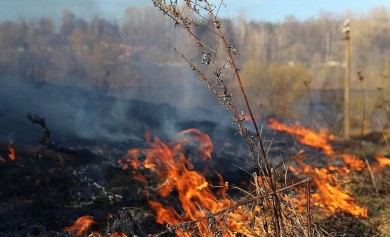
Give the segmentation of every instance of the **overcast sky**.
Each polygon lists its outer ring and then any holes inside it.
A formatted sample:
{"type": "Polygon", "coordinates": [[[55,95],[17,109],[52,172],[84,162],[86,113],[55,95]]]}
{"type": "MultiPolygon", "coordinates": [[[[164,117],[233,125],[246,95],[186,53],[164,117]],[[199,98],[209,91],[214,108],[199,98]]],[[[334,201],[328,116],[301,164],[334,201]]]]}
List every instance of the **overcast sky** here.
{"type": "MultiPolygon", "coordinates": [[[[225,0],[228,9],[222,12],[225,16],[228,14],[232,17],[242,14],[251,20],[262,20],[275,22],[284,20],[286,16],[293,15],[302,20],[317,16],[321,12],[331,12],[339,16],[346,12],[352,12],[359,15],[367,14],[372,8],[381,7],[383,6],[390,10],[390,0],[225,0]]],[[[22,18],[28,19],[31,18],[38,18],[42,16],[48,16],[59,19],[62,9],[66,8],[72,11],[78,16],[89,18],[95,15],[112,19],[119,19],[123,17],[126,7],[139,7],[152,6],[152,0],[0,0],[0,21],[7,19],[15,20],[22,18]]],[[[210,0],[214,3],[219,3],[221,0],[210,0]]]]}

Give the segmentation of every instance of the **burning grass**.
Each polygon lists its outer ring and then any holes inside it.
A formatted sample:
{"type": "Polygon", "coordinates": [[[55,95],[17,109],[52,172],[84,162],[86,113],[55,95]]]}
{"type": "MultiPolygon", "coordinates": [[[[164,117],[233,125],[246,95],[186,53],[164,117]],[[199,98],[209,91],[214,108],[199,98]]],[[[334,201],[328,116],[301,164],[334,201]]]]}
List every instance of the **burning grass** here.
{"type": "MultiPolygon", "coordinates": [[[[209,137],[198,130],[192,129],[181,132],[178,139],[167,145],[156,137],[149,140],[150,147],[145,149],[133,149],[128,152],[128,156],[118,163],[124,168],[134,170],[133,177],[146,185],[145,194],[149,200],[149,204],[157,214],[156,222],[162,224],[168,224],[167,232],[174,232],[179,236],[260,236],[268,234],[276,234],[269,231],[272,224],[271,200],[260,183],[267,183],[267,177],[254,175],[251,183],[251,187],[247,192],[244,189],[240,199],[232,199],[227,194],[231,188],[218,173],[219,182],[215,185],[204,177],[200,171],[195,171],[190,159],[202,159],[206,162],[210,159],[213,146],[209,137]],[[189,144],[196,148],[194,155],[184,152],[189,144]],[[157,181],[150,181],[146,176],[158,176],[157,181]]],[[[301,177],[307,177],[311,179],[312,193],[308,204],[307,199],[307,189],[298,185],[294,186],[298,196],[293,194],[288,190],[292,187],[283,188],[278,182],[278,197],[281,204],[282,221],[285,232],[288,236],[302,236],[309,231],[306,227],[308,222],[306,214],[307,204],[316,218],[312,221],[315,228],[312,232],[314,236],[321,236],[326,235],[327,231],[323,231],[319,226],[324,226],[328,229],[340,233],[356,233],[360,227],[366,227],[374,234],[373,221],[377,219],[373,217],[367,218],[372,209],[356,192],[356,186],[352,189],[348,184],[352,183],[354,179],[362,174],[365,179],[362,183],[367,183],[367,173],[366,164],[358,156],[345,153],[338,154],[324,137],[335,139],[324,131],[317,133],[309,129],[295,126],[299,129],[300,133],[295,133],[283,125],[283,131],[289,131],[292,135],[296,135],[301,143],[317,148],[328,157],[327,162],[318,167],[312,166],[319,163],[307,164],[302,160],[296,160],[295,165],[290,166],[290,171],[301,177]],[[351,230],[343,229],[342,225],[336,228],[327,226],[332,222],[347,218],[353,226],[351,230]],[[310,134],[310,142],[305,141],[305,132],[310,134]],[[301,223],[298,228],[293,222],[301,223]],[[322,145],[327,148],[323,150],[322,145]]],[[[381,173],[388,164],[389,159],[383,156],[377,156],[372,167],[378,176],[383,177],[381,173]]],[[[390,187],[383,187],[383,179],[380,188],[389,191],[390,187]]],[[[273,120],[274,126],[277,121],[273,120]]]]}
{"type": "Polygon", "coordinates": [[[221,104],[232,113],[232,123],[237,127],[237,132],[246,142],[252,161],[257,171],[252,173],[251,183],[238,199],[232,199],[228,194],[230,188],[219,175],[219,181],[216,185],[196,169],[191,159],[207,160],[211,158],[213,146],[209,137],[198,130],[188,130],[181,133],[181,137],[168,144],[157,138],[149,139],[149,148],[129,150],[127,157],[118,163],[125,169],[132,170],[133,178],[145,186],[144,192],[150,206],[156,213],[156,223],[166,224],[166,230],[156,235],[172,232],[180,236],[320,236],[324,233],[312,219],[313,211],[323,216],[330,217],[340,213],[346,213],[355,219],[367,217],[368,213],[367,207],[358,204],[356,199],[341,182],[348,179],[353,172],[362,172],[366,164],[358,157],[345,153],[338,154],[329,142],[336,138],[323,130],[316,132],[296,124],[290,128],[272,119],[269,125],[274,129],[288,133],[296,137],[300,143],[318,149],[326,157],[325,162],[317,166],[302,158],[302,152],[289,170],[301,180],[287,186],[288,180],[281,181],[277,168],[272,166],[263,143],[263,139],[254,116],[234,58],[239,54],[236,47],[226,38],[218,12],[225,1],[221,1],[217,8],[206,0],[182,1],[153,1],[158,9],[173,20],[175,25],[185,31],[198,47],[201,54],[199,61],[194,61],[178,51],[179,56],[185,60],[191,68],[215,95],[221,104]],[[241,111],[234,101],[232,85],[237,85],[245,108],[241,111]],[[197,32],[205,32],[211,35],[210,40],[202,41],[197,32]],[[187,153],[185,147],[191,145],[196,148],[192,154],[187,153]],[[254,127],[248,128],[248,120],[254,127]]]}
{"type": "MultiPolygon", "coordinates": [[[[207,135],[198,130],[191,129],[181,132],[179,138],[168,145],[156,137],[149,141],[150,147],[145,149],[133,149],[128,152],[128,156],[119,162],[125,169],[132,168],[135,172],[134,177],[146,185],[145,193],[148,197],[150,206],[157,214],[156,222],[160,224],[168,224],[167,231],[174,232],[179,236],[261,236],[271,233],[272,217],[270,210],[270,197],[258,183],[265,183],[266,177],[257,177],[252,184],[254,190],[246,193],[246,197],[239,201],[233,200],[226,195],[226,191],[229,187],[220,174],[216,174],[219,178],[218,184],[214,185],[203,176],[201,172],[193,170],[194,166],[185,150],[190,145],[195,147],[193,158],[206,160],[211,158],[212,145],[211,140],[207,135]],[[159,178],[156,186],[142,175],[141,172],[152,173],[159,178]],[[181,202],[175,205],[176,201],[168,201],[177,199],[181,202]]],[[[300,231],[296,228],[289,229],[283,234],[301,236],[305,231],[305,218],[294,209],[292,200],[286,193],[281,192],[276,195],[281,203],[283,225],[291,225],[299,219],[303,225],[300,231]]]]}
{"type": "MultiPolygon", "coordinates": [[[[242,136],[247,145],[251,159],[257,170],[251,174],[251,181],[248,189],[240,189],[240,195],[234,199],[229,196],[230,187],[219,174],[215,174],[219,181],[215,184],[200,171],[196,170],[193,159],[200,159],[206,162],[212,157],[213,145],[209,136],[198,130],[192,129],[181,132],[178,138],[167,144],[156,137],[147,136],[149,147],[141,149],[131,149],[125,158],[117,162],[122,168],[131,172],[133,179],[142,183],[147,201],[156,214],[156,223],[166,225],[166,229],[155,236],[171,233],[181,236],[322,236],[328,232],[320,229],[318,222],[312,219],[312,213],[332,221],[336,215],[346,215],[355,220],[368,217],[371,208],[360,204],[353,192],[347,189],[345,181],[351,179],[352,174],[366,172],[366,165],[359,157],[345,153],[337,153],[330,143],[335,137],[323,131],[316,132],[296,124],[290,127],[284,125],[272,119],[269,124],[272,128],[295,136],[300,143],[318,149],[326,158],[321,162],[311,162],[299,154],[289,169],[300,181],[288,185],[289,179],[282,180],[278,174],[280,170],[273,166],[264,147],[263,141],[245,91],[235,59],[238,54],[237,49],[225,36],[218,13],[223,1],[217,9],[206,0],[183,1],[183,5],[178,1],[152,1],[158,9],[173,20],[176,26],[185,30],[198,46],[202,56],[200,62],[189,60],[184,54],[178,53],[208,86],[222,105],[232,113],[232,122],[237,128],[237,134],[242,136]],[[233,96],[231,85],[238,85],[245,107],[243,111],[236,106],[233,96]],[[205,31],[211,34],[216,43],[204,42],[196,33],[205,31]],[[247,125],[248,120],[253,124],[251,129],[247,125]],[[212,72],[210,77],[205,74],[212,72]],[[231,79],[224,79],[230,75],[231,79]]],[[[64,229],[75,236],[86,236],[91,225],[95,223],[91,216],[83,216],[76,220],[75,224],[64,229]]],[[[373,172],[377,172],[389,164],[385,157],[379,157],[377,166],[367,167],[377,195],[380,195],[380,188],[373,172]]],[[[120,232],[108,233],[104,235],[92,231],[89,236],[127,236],[120,232]]]]}
{"type": "Polygon", "coordinates": [[[366,169],[359,173],[354,173],[351,175],[350,182],[347,186],[354,194],[361,204],[368,208],[368,218],[362,221],[364,225],[373,228],[372,233],[373,236],[390,236],[390,194],[390,180],[387,178],[390,177],[390,163],[389,165],[390,158],[379,155],[371,162],[372,172],[366,169]]]}
{"type": "MultiPolygon", "coordinates": [[[[288,133],[294,136],[297,136],[297,140],[302,144],[314,147],[320,150],[328,157],[325,161],[326,163],[324,167],[314,167],[314,165],[306,162],[304,159],[296,160],[297,166],[291,166],[290,169],[295,175],[303,175],[310,177],[316,191],[312,196],[311,203],[315,206],[319,206],[327,210],[332,214],[340,211],[348,213],[356,217],[367,217],[367,208],[357,205],[354,198],[349,194],[347,190],[343,189],[340,184],[342,179],[347,178],[348,173],[352,170],[361,172],[365,165],[364,162],[357,157],[349,154],[336,154],[329,141],[334,140],[334,136],[327,133],[323,130],[317,133],[296,123],[294,126],[290,127],[282,124],[275,120],[270,120],[269,124],[271,128],[288,133]],[[337,166],[335,164],[340,163],[341,160],[341,165],[337,166]]],[[[305,202],[297,201],[301,206],[305,202]]],[[[303,200],[305,199],[299,198],[296,200],[303,200]]],[[[301,196],[305,196],[304,195],[301,191],[301,196]]]]}
{"type": "Polygon", "coordinates": [[[334,140],[333,134],[328,134],[324,129],[320,129],[320,131],[316,132],[302,126],[297,122],[292,126],[288,126],[279,122],[274,119],[269,119],[268,126],[273,129],[287,133],[297,137],[297,140],[302,144],[317,148],[326,154],[330,155],[334,154],[334,149],[328,142],[334,140]]]}
{"type": "Polygon", "coordinates": [[[343,213],[336,214],[326,217],[319,217],[323,227],[325,229],[330,233],[343,233],[347,236],[373,236],[377,237],[390,236],[390,209],[388,204],[390,201],[390,183],[387,178],[390,174],[390,167],[383,167],[382,169],[375,171],[374,177],[376,182],[376,186],[372,181],[372,178],[369,170],[365,169],[360,172],[352,172],[344,185],[355,198],[360,205],[367,207],[368,215],[366,218],[355,218],[354,216],[343,213]],[[375,192],[377,188],[379,192],[375,192]]]}
{"type": "MultiPolygon", "coordinates": [[[[222,26],[222,21],[218,15],[220,8],[223,4],[222,0],[217,8],[207,0],[182,1],[182,6],[180,1],[153,1],[155,7],[173,20],[176,26],[184,30],[194,42],[201,52],[201,60],[197,62],[189,59],[186,55],[177,51],[178,55],[186,61],[193,71],[197,73],[200,79],[206,83],[208,87],[215,95],[221,105],[231,112],[232,116],[231,121],[237,127],[237,132],[245,141],[249,151],[249,155],[253,163],[256,167],[257,171],[254,175],[255,190],[254,195],[257,198],[247,203],[255,203],[254,205],[264,206],[269,213],[266,216],[261,213],[261,217],[263,224],[264,234],[278,236],[288,233],[288,229],[284,219],[284,210],[283,206],[287,203],[280,191],[284,188],[275,180],[275,174],[264,146],[263,139],[251,108],[240,74],[239,69],[236,64],[235,57],[239,54],[235,45],[231,43],[225,35],[226,30],[222,26]],[[233,90],[232,85],[238,85],[237,88],[240,94],[245,108],[242,110],[237,106],[233,97],[233,90]],[[201,31],[205,31],[210,35],[212,40],[209,42],[203,41],[197,33],[201,31]],[[251,122],[252,128],[247,128],[246,120],[251,122]],[[258,182],[257,177],[262,177],[261,182],[258,182]],[[223,50],[218,50],[222,46],[223,50]],[[202,19],[201,23],[198,19],[202,19]]],[[[307,231],[308,235],[312,236],[310,214],[307,215],[307,231]]],[[[256,235],[260,233],[252,228],[252,233],[256,235]]],[[[222,230],[229,230],[233,225],[222,230]]],[[[288,189],[297,184],[292,184],[288,189]]],[[[255,215],[252,219],[256,222],[255,215]]],[[[243,207],[243,205],[238,205],[238,207],[243,207]]],[[[300,226],[295,229],[299,230],[300,226]]]]}
{"type": "Polygon", "coordinates": [[[92,216],[86,215],[78,218],[72,226],[69,226],[64,228],[65,230],[66,231],[75,236],[87,236],[87,232],[91,225],[95,223],[95,222],[92,216]]]}
{"type": "Polygon", "coordinates": [[[84,237],[88,236],[89,237],[126,237],[128,236],[122,233],[117,233],[117,232],[105,235],[101,235],[100,233],[92,231],[89,234],[89,230],[92,225],[96,223],[92,216],[86,215],[78,218],[72,226],[65,227],[64,230],[68,232],[69,232],[69,234],[73,236],[84,237]]]}
{"type": "MultiPolygon", "coordinates": [[[[174,234],[181,236],[250,236],[275,235],[274,230],[272,199],[269,192],[270,187],[260,185],[269,184],[267,176],[252,174],[250,184],[240,189],[241,193],[234,192],[234,196],[230,195],[236,188],[225,181],[221,174],[210,175],[210,169],[198,169],[207,166],[213,156],[213,145],[208,135],[196,129],[189,129],[180,133],[170,142],[165,142],[156,137],[146,135],[147,147],[140,149],[132,149],[117,163],[132,176],[125,178],[139,184],[150,207],[156,214],[155,222],[167,227],[162,233],[155,229],[147,234],[163,235],[174,234]]],[[[313,236],[320,236],[348,234],[350,236],[384,236],[388,233],[388,222],[389,212],[388,207],[390,184],[386,178],[389,174],[389,159],[382,155],[369,158],[370,170],[362,159],[345,151],[339,153],[335,148],[331,155],[325,154],[324,150],[317,146],[312,158],[308,146],[305,151],[300,151],[301,157],[293,161],[289,172],[301,179],[293,186],[284,185],[275,171],[277,196],[280,203],[281,222],[284,236],[304,236],[309,231],[307,222],[311,222],[313,236]],[[311,178],[311,185],[305,187],[307,177],[311,178]],[[308,219],[307,210],[313,215],[313,219],[308,219]],[[311,194],[310,202],[307,204],[309,189],[311,194]]],[[[72,236],[123,237],[132,232],[125,228],[105,230],[103,226],[111,220],[94,219],[91,215],[78,218],[74,224],[64,229],[72,236]]],[[[27,159],[18,159],[15,161],[7,160],[2,163],[12,165],[27,159]]],[[[7,143],[2,154],[6,157],[9,152],[7,143]]],[[[18,157],[23,156],[23,152],[15,146],[18,157]]],[[[134,220],[122,218],[128,223],[134,220]]],[[[120,220],[113,218],[112,223],[120,220]]],[[[332,146],[328,141],[325,145],[332,146]]],[[[336,139],[331,141],[338,143],[336,139]]]]}
{"type": "MultiPolygon", "coordinates": [[[[270,126],[274,129],[288,133],[295,137],[302,144],[314,147],[320,150],[327,156],[326,163],[319,167],[315,167],[316,162],[311,159],[309,164],[303,159],[294,160],[295,165],[291,166],[290,170],[297,175],[311,178],[313,186],[314,192],[311,197],[311,202],[316,219],[322,224],[329,233],[345,233],[349,236],[387,236],[390,234],[388,226],[389,212],[388,207],[390,183],[385,177],[389,175],[390,167],[390,159],[381,155],[377,155],[369,161],[364,162],[361,157],[347,153],[339,153],[335,151],[329,142],[334,140],[333,136],[328,134],[322,130],[318,133],[306,128],[304,128],[297,123],[293,126],[289,127],[280,123],[275,120],[270,120],[270,126]]],[[[300,190],[301,198],[295,199],[297,205],[302,206],[306,205],[305,201],[300,201],[304,195],[300,190]]]]}

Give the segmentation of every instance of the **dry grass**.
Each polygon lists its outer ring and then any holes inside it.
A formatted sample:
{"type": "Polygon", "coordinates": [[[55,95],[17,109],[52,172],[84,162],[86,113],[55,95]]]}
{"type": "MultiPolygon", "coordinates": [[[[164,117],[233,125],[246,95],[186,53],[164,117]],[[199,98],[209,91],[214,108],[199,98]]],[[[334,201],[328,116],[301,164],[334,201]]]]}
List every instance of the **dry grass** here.
{"type": "Polygon", "coordinates": [[[317,217],[318,223],[332,236],[354,236],[359,237],[364,236],[385,237],[390,236],[390,178],[390,167],[386,167],[383,169],[373,173],[378,189],[378,194],[376,194],[375,187],[372,181],[371,175],[369,171],[365,170],[361,172],[355,172],[351,174],[348,180],[346,180],[344,186],[356,199],[356,201],[359,205],[368,207],[368,217],[364,219],[358,219],[349,215],[341,214],[334,214],[326,218],[317,217]]]}
{"type": "Polygon", "coordinates": [[[389,236],[390,208],[388,204],[390,200],[390,182],[384,178],[390,174],[389,169],[374,173],[367,169],[351,176],[347,183],[343,184],[357,200],[358,204],[367,206],[369,210],[369,218],[362,220],[349,215],[339,214],[334,214],[324,218],[322,214],[314,213],[309,203],[304,210],[296,210],[291,198],[292,188],[299,186],[304,190],[306,184],[306,200],[310,200],[310,186],[307,181],[300,181],[291,185],[285,180],[285,186],[276,180],[282,180],[270,163],[266,152],[263,146],[263,138],[260,133],[252,112],[251,107],[241,80],[240,73],[235,61],[239,54],[238,48],[225,37],[223,20],[217,15],[225,4],[223,0],[219,1],[217,6],[213,6],[206,0],[175,1],[153,0],[156,7],[173,21],[175,26],[184,30],[198,47],[200,56],[197,61],[182,53],[177,52],[215,95],[221,104],[232,113],[232,123],[237,126],[237,132],[247,143],[250,155],[257,170],[253,175],[251,188],[245,192],[244,197],[227,208],[217,212],[207,214],[204,218],[174,225],[169,225],[167,231],[181,233],[187,236],[186,232],[196,233],[196,229],[199,223],[204,222],[208,223],[210,236],[232,236],[226,220],[233,211],[243,208],[249,217],[242,218],[242,222],[247,226],[249,218],[253,220],[249,222],[250,229],[255,236],[389,236]],[[238,108],[235,97],[242,97],[245,102],[245,108],[238,108]],[[232,94],[238,89],[241,93],[240,95],[232,94]],[[251,124],[245,123],[245,118],[249,118],[251,124]],[[205,35],[211,36],[204,39],[200,37],[205,35]],[[312,214],[317,217],[313,221],[312,214]],[[237,88],[231,88],[238,84],[237,88]]]}
{"type": "Polygon", "coordinates": [[[373,174],[378,188],[378,194],[376,194],[374,185],[371,181],[370,175],[366,170],[362,173],[353,176],[351,181],[350,187],[355,194],[355,196],[359,202],[363,205],[367,206],[369,211],[369,217],[363,221],[366,225],[374,230],[374,236],[390,236],[390,167],[386,167],[379,171],[378,171],[373,174]]]}
{"type": "MultiPolygon", "coordinates": [[[[197,46],[201,56],[198,60],[192,60],[190,56],[177,52],[188,64],[191,69],[197,73],[200,79],[206,83],[208,87],[215,95],[223,107],[230,111],[232,115],[232,123],[236,125],[238,134],[244,139],[248,147],[250,156],[257,171],[253,176],[252,191],[248,191],[246,196],[241,200],[236,202],[227,209],[206,215],[204,218],[174,226],[170,225],[169,230],[185,234],[186,230],[195,229],[196,225],[206,221],[215,226],[214,219],[218,220],[217,226],[226,226],[220,231],[214,231],[212,227],[208,230],[216,236],[232,236],[229,230],[230,226],[225,224],[227,218],[232,211],[240,208],[251,210],[248,214],[252,220],[249,224],[249,232],[254,232],[253,236],[263,235],[268,236],[313,236],[315,230],[312,226],[311,220],[310,205],[307,206],[306,213],[294,211],[294,205],[286,195],[292,187],[306,184],[310,181],[300,182],[284,187],[277,182],[278,177],[271,165],[263,144],[263,139],[255,119],[235,60],[239,55],[238,49],[225,35],[226,29],[222,19],[218,16],[225,4],[223,0],[214,6],[207,0],[174,1],[158,0],[153,0],[154,5],[162,12],[173,21],[175,26],[184,30],[197,46]],[[237,97],[241,97],[245,102],[244,108],[240,108],[236,105],[237,97]],[[240,95],[232,95],[235,90],[240,91],[240,95]],[[245,118],[249,118],[250,123],[246,123],[245,118]],[[209,37],[202,38],[205,34],[209,37]]],[[[247,217],[241,216],[242,220],[237,221],[247,224],[247,217]]],[[[310,192],[307,188],[307,199],[310,199],[310,192]]]]}

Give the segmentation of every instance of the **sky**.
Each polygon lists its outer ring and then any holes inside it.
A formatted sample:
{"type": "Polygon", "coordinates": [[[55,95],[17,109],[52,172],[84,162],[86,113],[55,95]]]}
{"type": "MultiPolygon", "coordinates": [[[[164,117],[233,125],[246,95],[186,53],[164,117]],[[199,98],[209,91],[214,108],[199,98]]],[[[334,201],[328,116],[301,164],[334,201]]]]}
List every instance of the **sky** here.
{"type": "Polygon", "coordinates": [[[228,8],[229,11],[236,15],[243,11],[248,19],[269,21],[274,22],[279,22],[284,20],[287,16],[292,15],[301,20],[305,20],[317,16],[322,12],[330,12],[338,16],[341,16],[347,12],[351,12],[358,15],[366,15],[371,9],[379,7],[385,7],[390,9],[390,0],[227,0],[228,8]]]}
{"type": "MultiPolygon", "coordinates": [[[[232,18],[239,15],[244,16],[249,20],[261,21],[280,22],[290,15],[294,15],[298,20],[305,20],[309,18],[318,16],[322,12],[330,12],[337,16],[341,16],[347,12],[351,12],[357,15],[366,15],[372,8],[383,7],[390,9],[390,0],[225,0],[227,7],[222,13],[224,17],[228,15],[232,18]]],[[[139,7],[152,6],[152,0],[0,0],[0,21],[11,20],[37,18],[44,16],[48,16],[55,19],[59,19],[61,15],[62,9],[66,8],[70,10],[80,17],[90,18],[96,15],[111,19],[121,19],[124,15],[126,7],[139,7]]],[[[220,0],[209,0],[215,4],[219,4],[220,0]]]]}

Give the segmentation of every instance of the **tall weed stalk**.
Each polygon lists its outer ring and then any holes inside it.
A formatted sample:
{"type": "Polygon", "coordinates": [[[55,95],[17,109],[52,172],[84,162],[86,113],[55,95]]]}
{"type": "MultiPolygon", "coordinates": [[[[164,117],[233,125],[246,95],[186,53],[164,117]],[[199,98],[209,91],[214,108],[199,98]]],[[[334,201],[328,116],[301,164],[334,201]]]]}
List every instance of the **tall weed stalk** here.
{"type": "MultiPolygon", "coordinates": [[[[303,232],[305,236],[312,236],[312,231],[310,213],[310,206],[308,205],[306,226],[294,226],[294,218],[288,217],[283,208],[289,205],[283,197],[292,187],[309,183],[308,179],[282,188],[277,182],[275,177],[276,173],[267,155],[259,128],[252,111],[247,94],[243,85],[236,59],[239,55],[239,50],[226,36],[223,21],[219,16],[221,9],[226,4],[221,0],[218,5],[213,5],[207,0],[186,0],[180,1],[152,0],[155,7],[172,20],[175,26],[184,30],[197,46],[201,57],[196,60],[192,60],[186,55],[176,50],[179,55],[186,61],[191,68],[216,96],[220,103],[232,113],[232,123],[237,126],[237,133],[243,137],[249,149],[251,158],[257,168],[257,172],[253,174],[253,181],[256,191],[254,195],[238,202],[235,206],[251,204],[268,207],[272,223],[265,224],[264,229],[267,236],[302,236],[303,232]],[[234,101],[232,85],[237,85],[240,93],[245,103],[245,109],[240,110],[234,101]],[[213,39],[206,40],[201,37],[206,34],[213,39]],[[246,121],[247,117],[251,123],[251,129],[246,121]]],[[[306,197],[310,200],[310,190],[306,197]]],[[[213,213],[218,215],[223,213],[213,213]]]]}

